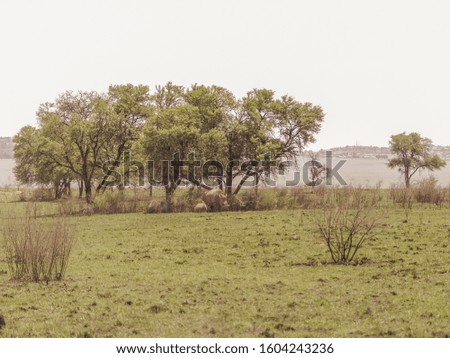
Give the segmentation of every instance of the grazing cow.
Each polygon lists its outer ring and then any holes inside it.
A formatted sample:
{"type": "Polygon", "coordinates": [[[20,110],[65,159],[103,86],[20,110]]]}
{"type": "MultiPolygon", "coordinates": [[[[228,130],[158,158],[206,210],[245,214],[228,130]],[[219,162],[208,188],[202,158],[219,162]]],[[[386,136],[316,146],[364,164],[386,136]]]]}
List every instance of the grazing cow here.
{"type": "Polygon", "coordinates": [[[207,207],[206,203],[202,201],[202,202],[197,204],[194,208],[194,212],[200,213],[205,212],[207,212],[207,207]]]}
{"type": "Polygon", "coordinates": [[[228,210],[229,206],[227,202],[227,198],[225,194],[219,189],[213,189],[209,191],[204,195],[204,201],[207,207],[208,211],[215,212],[226,210],[228,210]]]}

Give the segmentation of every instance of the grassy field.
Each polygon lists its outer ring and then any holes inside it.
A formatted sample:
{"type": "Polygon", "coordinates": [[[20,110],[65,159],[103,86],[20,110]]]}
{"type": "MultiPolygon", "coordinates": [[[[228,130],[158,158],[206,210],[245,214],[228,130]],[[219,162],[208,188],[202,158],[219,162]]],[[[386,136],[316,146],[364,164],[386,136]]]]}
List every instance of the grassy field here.
{"type": "MultiPolygon", "coordinates": [[[[401,208],[387,211],[377,239],[362,247],[357,265],[332,265],[325,247],[314,233],[310,210],[208,213],[98,215],[72,218],[77,238],[66,277],[63,281],[46,284],[12,282],[9,276],[2,246],[0,249],[0,312],[7,323],[0,331],[0,337],[324,337],[449,337],[450,330],[450,210],[421,206],[412,211],[408,224],[401,208]]],[[[0,204],[0,225],[6,214],[24,205],[20,203],[0,204]]]]}

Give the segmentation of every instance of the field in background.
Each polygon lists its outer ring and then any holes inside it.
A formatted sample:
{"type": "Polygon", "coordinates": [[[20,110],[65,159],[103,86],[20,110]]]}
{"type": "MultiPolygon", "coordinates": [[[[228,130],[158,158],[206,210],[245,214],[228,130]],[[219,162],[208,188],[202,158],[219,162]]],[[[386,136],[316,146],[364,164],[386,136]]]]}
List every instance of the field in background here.
{"type": "MultiPolygon", "coordinates": [[[[314,233],[312,221],[315,210],[292,210],[195,214],[191,213],[99,215],[72,217],[71,222],[77,226],[76,242],[65,280],[46,284],[12,282],[9,277],[2,246],[0,250],[0,310],[7,324],[0,332],[0,337],[324,337],[448,337],[450,333],[450,286],[450,209],[416,204],[405,224],[405,211],[391,206],[385,213],[375,241],[369,242],[361,249],[359,265],[332,265],[324,245],[314,233]]],[[[11,212],[24,210],[25,203],[0,203],[0,226],[11,212]]],[[[58,213],[59,203],[40,204],[48,215],[58,213]]]]}
{"type": "MultiPolygon", "coordinates": [[[[340,171],[341,175],[347,183],[356,186],[360,185],[365,186],[374,186],[380,183],[383,188],[388,188],[393,184],[399,183],[402,179],[398,171],[387,168],[385,159],[368,159],[355,158],[351,159],[346,159],[347,161],[340,171]]],[[[15,181],[13,173],[14,161],[10,160],[0,159],[0,187],[5,186],[14,186],[15,181]]],[[[432,173],[439,181],[442,186],[450,185],[450,164],[449,164],[441,170],[432,173]]],[[[429,173],[422,174],[418,173],[414,179],[418,180],[427,177],[429,173]]],[[[300,163],[304,163],[311,158],[301,158],[300,163]]],[[[333,158],[334,165],[338,163],[341,158],[333,158]]],[[[285,177],[288,180],[292,179],[290,174],[285,177]]],[[[321,162],[325,163],[325,158],[319,158],[321,162]]],[[[282,182],[281,177],[277,182],[282,182]]]]}
{"type": "MultiPolygon", "coordinates": [[[[335,165],[341,160],[346,160],[345,164],[339,172],[347,183],[356,186],[374,186],[380,184],[384,188],[388,188],[393,184],[401,183],[403,179],[401,175],[398,171],[387,167],[387,159],[377,159],[355,158],[346,159],[334,157],[333,160],[333,165],[335,165]]],[[[413,177],[413,181],[418,181],[429,176],[431,174],[437,178],[441,186],[445,186],[450,185],[450,162],[447,166],[440,170],[434,172],[418,173],[413,177]]],[[[325,163],[325,158],[319,158],[319,161],[325,163]]]]}
{"type": "Polygon", "coordinates": [[[0,187],[2,187],[14,185],[15,181],[15,178],[13,173],[13,169],[15,164],[14,160],[10,159],[0,159],[0,187]]]}

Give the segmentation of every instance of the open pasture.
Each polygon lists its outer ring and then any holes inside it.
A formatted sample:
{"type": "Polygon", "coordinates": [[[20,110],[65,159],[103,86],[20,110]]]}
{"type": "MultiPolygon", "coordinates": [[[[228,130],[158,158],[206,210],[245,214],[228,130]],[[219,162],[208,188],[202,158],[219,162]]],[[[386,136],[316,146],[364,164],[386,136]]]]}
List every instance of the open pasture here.
{"type": "MultiPolygon", "coordinates": [[[[312,218],[314,210],[288,210],[248,212],[100,215],[73,217],[69,219],[76,227],[76,240],[65,280],[43,283],[13,282],[9,276],[2,245],[0,249],[0,311],[5,321],[0,337],[325,337],[449,337],[450,330],[450,209],[421,205],[412,210],[406,223],[403,209],[391,208],[385,212],[382,225],[377,229],[377,239],[366,243],[359,253],[356,264],[342,265],[332,264],[325,246],[315,232],[312,218]]],[[[0,225],[4,224],[8,213],[23,207],[23,203],[0,204],[0,225]]],[[[44,204],[50,213],[57,211],[53,204],[44,204]]]]}

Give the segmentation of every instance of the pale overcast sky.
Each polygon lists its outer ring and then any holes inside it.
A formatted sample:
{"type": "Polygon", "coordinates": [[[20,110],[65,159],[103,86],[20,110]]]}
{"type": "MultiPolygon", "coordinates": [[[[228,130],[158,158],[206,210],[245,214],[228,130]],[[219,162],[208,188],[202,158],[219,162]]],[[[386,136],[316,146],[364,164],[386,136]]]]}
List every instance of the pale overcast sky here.
{"type": "Polygon", "coordinates": [[[361,145],[387,145],[392,133],[416,131],[430,138],[437,144],[450,145],[450,1],[398,1],[278,0],[200,1],[196,0],[162,1],[129,0],[117,1],[34,1],[0,0],[0,87],[1,109],[0,136],[13,136],[22,126],[35,123],[35,111],[40,103],[52,100],[64,90],[89,90],[106,91],[109,84],[146,84],[151,87],[171,81],[185,86],[193,83],[223,85],[240,97],[253,88],[271,88],[279,95],[287,93],[302,101],[321,105],[326,113],[325,123],[316,143],[310,148],[317,149],[357,143],[361,145]]]}

